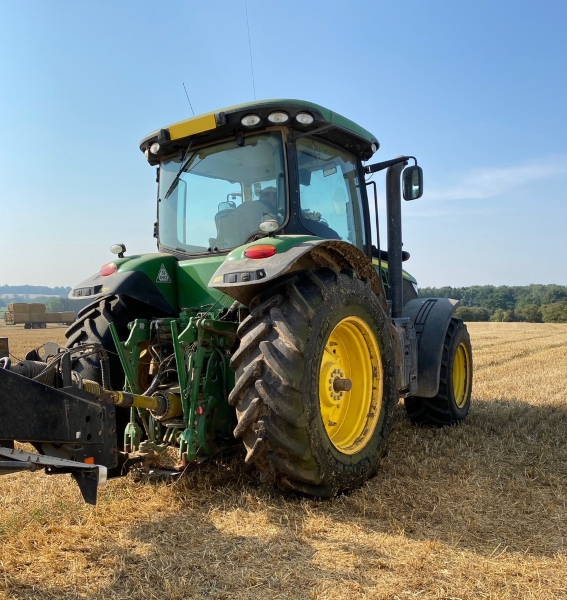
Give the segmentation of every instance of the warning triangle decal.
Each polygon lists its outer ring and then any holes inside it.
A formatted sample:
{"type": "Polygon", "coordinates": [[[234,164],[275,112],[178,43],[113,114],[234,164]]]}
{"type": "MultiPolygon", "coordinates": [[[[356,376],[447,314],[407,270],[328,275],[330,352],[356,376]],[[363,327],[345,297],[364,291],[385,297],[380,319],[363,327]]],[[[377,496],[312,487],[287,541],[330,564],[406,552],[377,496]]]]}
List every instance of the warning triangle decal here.
{"type": "Polygon", "coordinates": [[[162,262],[159,272],[157,276],[156,282],[161,283],[171,283],[171,279],[168,273],[164,264],[162,262]]]}

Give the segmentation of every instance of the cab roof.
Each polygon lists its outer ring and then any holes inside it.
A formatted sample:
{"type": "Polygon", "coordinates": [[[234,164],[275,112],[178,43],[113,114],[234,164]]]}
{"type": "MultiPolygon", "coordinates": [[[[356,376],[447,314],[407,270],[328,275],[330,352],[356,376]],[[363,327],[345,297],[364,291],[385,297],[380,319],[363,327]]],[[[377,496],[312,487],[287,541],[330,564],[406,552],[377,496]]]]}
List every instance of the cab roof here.
{"type": "Polygon", "coordinates": [[[278,111],[288,114],[289,118],[283,125],[292,128],[296,135],[307,133],[320,137],[353,152],[363,160],[368,160],[379,147],[378,140],[368,131],[349,119],[316,103],[293,99],[270,99],[238,104],[178,122],[153,132],[141,140],[140,147],[151,165],[159,163],[160,157],[185,147],[190,143],[194,146],[239,134],[263,130],[275,125],[268,120],[268,115],[278,111]],[[249,115],[256,115],[259,119],[258,123],[252,126],[244,126],[240,120],[249,115]],[[312,122],[302,124],[296,118],[299,113],[306,113],[314,118],[312,122]],[[150,147],[156,142],[160,145],[157,152],[151,152],[150,147]]]}

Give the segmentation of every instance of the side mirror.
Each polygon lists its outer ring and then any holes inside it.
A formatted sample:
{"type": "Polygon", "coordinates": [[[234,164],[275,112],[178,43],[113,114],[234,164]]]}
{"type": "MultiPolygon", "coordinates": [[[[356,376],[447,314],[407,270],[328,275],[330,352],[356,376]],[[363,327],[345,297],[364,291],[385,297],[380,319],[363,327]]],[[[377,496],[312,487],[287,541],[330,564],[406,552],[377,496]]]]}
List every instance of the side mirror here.
{"type": "Polygon", "coordinates": [[[403,196],[406,201],[418,199],[423,195],[423,171],[421,167],[415,165],[406,168],[403,173],[403,196]]]}

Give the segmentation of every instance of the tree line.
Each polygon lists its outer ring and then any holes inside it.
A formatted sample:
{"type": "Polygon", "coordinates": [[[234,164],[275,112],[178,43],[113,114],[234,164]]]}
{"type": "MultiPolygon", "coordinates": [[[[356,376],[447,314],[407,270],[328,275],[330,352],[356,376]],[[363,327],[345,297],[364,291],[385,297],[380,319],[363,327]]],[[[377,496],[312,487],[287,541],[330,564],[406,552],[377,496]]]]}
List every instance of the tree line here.
{"type": "Polygon", "coordinates": [[[419,297],[443,297],[456,299],[460,301],[460,305],[457,309],[456,316],[466,321],[520,321],[540,323],[546,323],[567,322],[567,286],[552,284],[547,285],[539,284],[533,284],[526,286],[494,286],[490,285],[463,287],[425,287],[419,289],[419,297]]]}
{"type": "Polygon", "coordinates": [[[11,294],[26,296],[32,294],[37,294],[49,296],[53,295],[62,296],[67,296],[71,289],[70,287],[57,286],[53,287],[45,286],[27,285],[19,285],[13,286],[4,284],[0,286],[0,295],[11,294]]]}

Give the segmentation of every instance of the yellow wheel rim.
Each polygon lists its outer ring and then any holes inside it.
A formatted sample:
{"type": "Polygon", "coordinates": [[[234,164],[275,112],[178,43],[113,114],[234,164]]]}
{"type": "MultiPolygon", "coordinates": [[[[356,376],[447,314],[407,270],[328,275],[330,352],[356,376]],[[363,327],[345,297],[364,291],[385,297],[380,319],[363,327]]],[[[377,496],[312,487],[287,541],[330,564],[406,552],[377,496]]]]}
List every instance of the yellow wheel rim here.
{"type": "Polygon", "coordinates": [[[457,347],[454,359],[452,379],[454,399],[458,408],[463,408],[467,401],[470,393],[471,377],[471,362],[469,349],[463,342],[457,347]]]}
{"type": "Polygon", "coordinates": [[[374,334],[366,322],[359,317],[349,316],[340,321],[332,331],[327,341],[320,365],[319,380],[319,397],[320,411],[325,430],[334,447],[344,454],[353,455],[365,447],[374,433],[380,417],[383,392],[383,367],[378,343],[374,334]]]}

